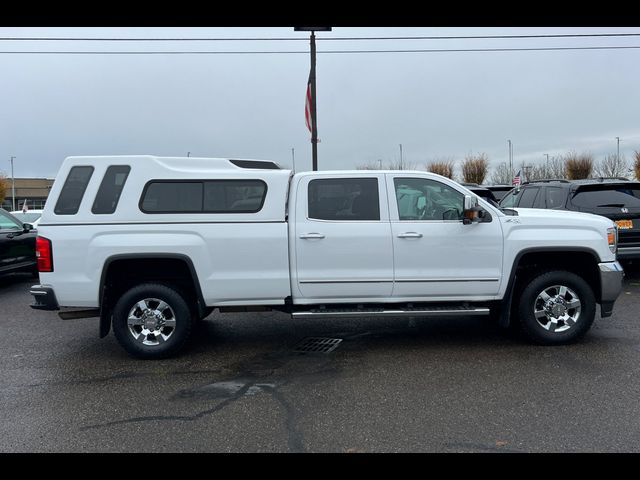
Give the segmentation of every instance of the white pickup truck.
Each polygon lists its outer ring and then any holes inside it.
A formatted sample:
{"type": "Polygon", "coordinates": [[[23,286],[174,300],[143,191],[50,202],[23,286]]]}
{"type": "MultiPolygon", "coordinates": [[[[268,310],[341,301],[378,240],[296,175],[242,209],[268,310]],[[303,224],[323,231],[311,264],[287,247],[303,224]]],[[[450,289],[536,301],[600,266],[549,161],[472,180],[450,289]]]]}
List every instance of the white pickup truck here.
{"type": "Polygon", "coordinates": [[[110,157],[68,157],[62,164],[43,212],[36,241],[40,284],[31,287],[35,309],[58,310],[62,318],[100,316],[100,337],[113,330],[119,343],[134,357],[159,358],[176,354],[185,344],[195,323],[212,312],[280,310],[302,320],[316,317],[433,316],[494,315],[502,326],[518,323],[532,341],[542,344],[563,344],[583,336],[593,323],[599,303],[601,317],[609,317],[622,287],[623,270],[616,260],[617,232],[612,220],[591,214],[531,209],[501,210],[478,197],[459,184],[441,176],[421,171],[330,171],[294,173],[270,161],[211,158],[171,158],[148,156],[114,156],[110,157]]]}

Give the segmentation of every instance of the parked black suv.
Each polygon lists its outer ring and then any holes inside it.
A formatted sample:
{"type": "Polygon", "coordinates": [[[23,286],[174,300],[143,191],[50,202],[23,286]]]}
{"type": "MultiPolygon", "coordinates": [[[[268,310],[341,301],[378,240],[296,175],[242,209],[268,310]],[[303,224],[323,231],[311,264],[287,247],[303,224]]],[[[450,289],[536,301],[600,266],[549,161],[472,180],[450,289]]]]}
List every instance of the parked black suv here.
{"type": "Polygon", "coordinates": [[[640,259],[640,182],[627,180],[622,178],[597,178],[582,180],[542,180],[523,183],[520,188],[516,188],[507,194],[500,202],[500,207],[537,208],[578,211],[600,215],[609,218],[615,222],[618,228],[618,258],[622,260],[640,259]]]}
{"type": "Polygon", "coordinates": [[[37,276],[37,266],[35,250],[36,231],[32,229],[31,225],[22,223],[8,212],[0,208],[0,275],[16,272],[23,271],[31,272],[37,276]]]}

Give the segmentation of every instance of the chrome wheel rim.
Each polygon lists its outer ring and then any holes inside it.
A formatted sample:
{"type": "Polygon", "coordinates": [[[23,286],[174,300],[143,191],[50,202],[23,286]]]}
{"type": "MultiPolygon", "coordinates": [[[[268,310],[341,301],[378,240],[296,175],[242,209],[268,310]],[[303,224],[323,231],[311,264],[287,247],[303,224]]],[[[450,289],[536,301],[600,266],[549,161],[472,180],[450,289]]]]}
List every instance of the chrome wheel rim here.
{"type": "Polygon", "coordinates": [[[138,302],[130,309],[127,320],[128,330],[136,342],[148,346],[156,346],[164,343],[175,333],[176,319],[173,309],[164,301],[156,298],[146,298],[138,302]]]}
{"type": "Polygon", "coordinates": [[[555,285],[546,288],[537,295],[534,305],[534,315],[539,325],[550,332],[555,333],[561,333],[573,328],[579,319],[581,311],[581,302],[577,294],[571,289],[562,285],[555,285]]]}

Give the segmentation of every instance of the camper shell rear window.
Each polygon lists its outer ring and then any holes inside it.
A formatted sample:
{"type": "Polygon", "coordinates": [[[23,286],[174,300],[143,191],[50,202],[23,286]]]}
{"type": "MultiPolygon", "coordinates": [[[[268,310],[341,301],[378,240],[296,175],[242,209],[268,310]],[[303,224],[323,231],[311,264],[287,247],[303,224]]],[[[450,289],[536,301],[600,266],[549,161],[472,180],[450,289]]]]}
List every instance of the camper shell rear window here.
{"type": "Polygon", "coordinates": [[[266,183],[261,180],[253,180],[230,179],[226,180],[151,180],[145,185],[139,205],[141,211],[148,214],[171,213],[213,213],[220,214],[257,213],[262,209],[266,197],[267,189],[266,183]]]}
{"type": "Polygon", "coordinates": [[[91,166],[73,166],[70,170],[68,175],[62,188],[54,209],[55,215],[73,215],[77,213],[88,184],[95,168],[91,166]]]}

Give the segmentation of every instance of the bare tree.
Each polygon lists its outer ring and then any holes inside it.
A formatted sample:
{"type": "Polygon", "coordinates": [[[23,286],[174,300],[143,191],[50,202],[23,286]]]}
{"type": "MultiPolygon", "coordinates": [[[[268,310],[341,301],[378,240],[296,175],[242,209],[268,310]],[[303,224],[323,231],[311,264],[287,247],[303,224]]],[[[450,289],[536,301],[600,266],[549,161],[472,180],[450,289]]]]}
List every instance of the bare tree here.
{"type": "Polygon", "coordinates": [[[509,166],[506,162],[501,162],[494,170],[492,174],[491,179],[492,183],[497,184],[506,184],[510,185],[512,181],[512,176],[511,170],[509,166]]]}
{"type": "Polygon", "coordinates": [[[481,153],[476,155],[470,154],[466,156],[462,164],[463,182],[472,183],[482,184],[487,174],[489,162],[486,153],[481,153]]]}
{"type": "Polygon", "coordinates": [[[635,152],[634,150],[634,170],[635,176],[637,180],[640,180],[640,151],[636,150],[635,152]]]}
{"type": "Polygon", "coordinates": [[[6,175],[2,172],[0,172],[0,206],[6,197],[9,188],[9,184],[6,175]]]}
{"type": "Polygon", "coordinates": [[[374,163],[360,164],[356,166],[356,169],[361,170],[376,170],[380,169],[380,165],[377,161],[374,165],[374,163]]]}
{"type": "Polygon", "coordinates": [[[552,157],[546,162],[537,164],[532,166],[528,173],[528,180],[530,181],[546,179],[562,179],[566,178],[564,159],[560,157],[552,157]]]}
{"type": "Polygon", "coordinates": [[[415,162],[411,162],[396,160],[398,161],[392,161],[388,162],[388,164],[387,169],[392,170],[416,170],[416,164],[415,162]]]}
{"type": "Polygon", "coordinates": [[[441,175],[451,179],[453,179],[454,171],[454,160],[451,158],[443,158],[434,160],[426,164],[427,171],[441,175]]]}
{"type": "Polygon", "coordinates": [[[356,165],[356,169],[361,170],[378,170],[382,169],[393,170],[416,170],[416,162],[411,162],[403,161],[402,164],[399,160],[397,161],[388,161],[384,166],[381,159],[374,162],[356,165]]]}
{"type": "Polygon", "coordinates": [[[619,157],[616,155],[611,154],[607,155],[594,165],[594,173],[596,177],[627,177],[631,172],[630,166],[624,155],[619,157]]]}

